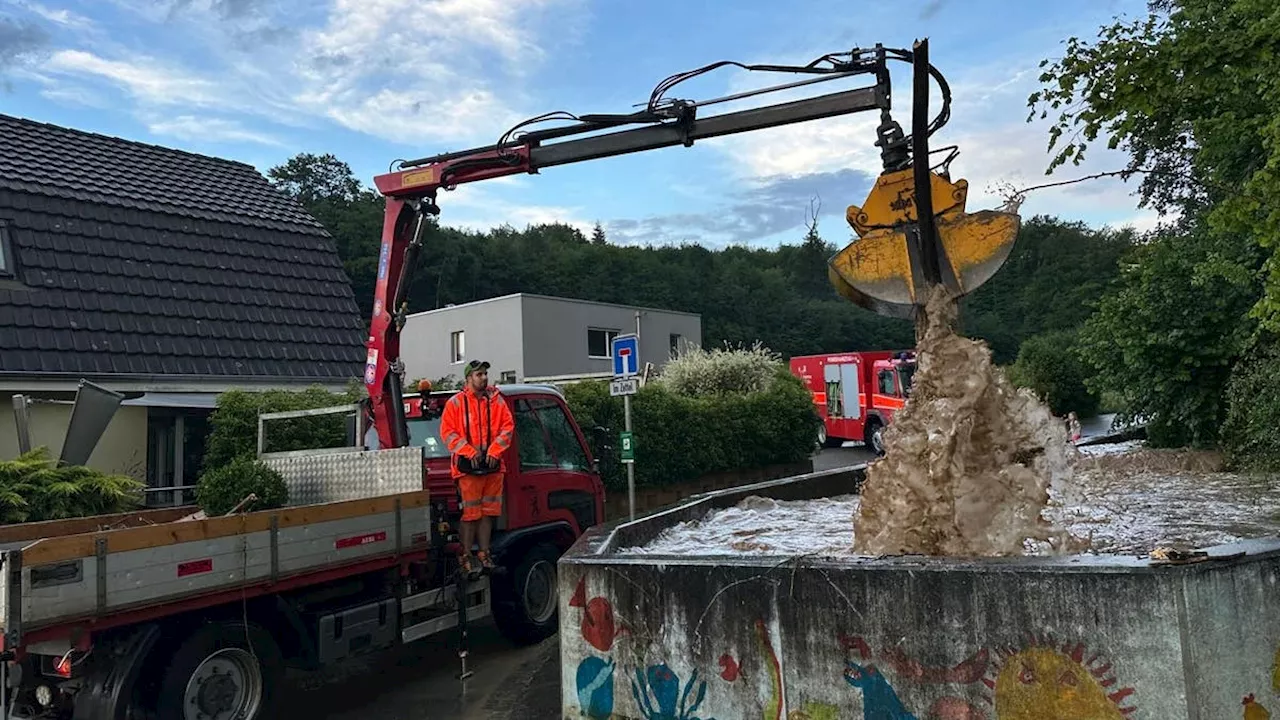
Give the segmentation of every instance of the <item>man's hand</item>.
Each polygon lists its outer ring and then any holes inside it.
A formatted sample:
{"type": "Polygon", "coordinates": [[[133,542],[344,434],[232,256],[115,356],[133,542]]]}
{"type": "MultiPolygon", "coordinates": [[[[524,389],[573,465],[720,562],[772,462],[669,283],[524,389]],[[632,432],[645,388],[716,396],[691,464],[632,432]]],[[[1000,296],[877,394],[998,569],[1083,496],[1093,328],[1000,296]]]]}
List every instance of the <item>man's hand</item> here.
{"type": "Polygon", "coordinates": [[[498,469],[500,461],[498,457],[491,455],[486,455],[486,462],[487,466],[491,469],[498,469]]]}

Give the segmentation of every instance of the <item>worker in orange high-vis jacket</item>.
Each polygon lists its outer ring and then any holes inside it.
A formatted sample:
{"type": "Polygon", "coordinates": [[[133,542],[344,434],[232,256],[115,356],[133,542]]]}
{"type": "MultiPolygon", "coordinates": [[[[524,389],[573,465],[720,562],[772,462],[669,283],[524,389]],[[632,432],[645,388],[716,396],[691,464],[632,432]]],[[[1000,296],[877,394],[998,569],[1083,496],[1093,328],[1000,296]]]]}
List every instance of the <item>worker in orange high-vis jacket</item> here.
{"type": "Polygon", "coordinates": [[[477,557],[484,570],[492,570],[494,566],[490,553],[490,542],[494,520],[502,512],[504,470],[503,455],[511,445],[514,431],[514,419],[498,388],[488,385],[489,363],[473,360],[466,365],[464,388],[447,401],[441,416],[440,434],[452,457],[452,475],[458,484],[462,503],[461,552],[459,560],[462,571],[470,575],[475,571],[471,553],[473,543],[479,542],[477,557]]]}

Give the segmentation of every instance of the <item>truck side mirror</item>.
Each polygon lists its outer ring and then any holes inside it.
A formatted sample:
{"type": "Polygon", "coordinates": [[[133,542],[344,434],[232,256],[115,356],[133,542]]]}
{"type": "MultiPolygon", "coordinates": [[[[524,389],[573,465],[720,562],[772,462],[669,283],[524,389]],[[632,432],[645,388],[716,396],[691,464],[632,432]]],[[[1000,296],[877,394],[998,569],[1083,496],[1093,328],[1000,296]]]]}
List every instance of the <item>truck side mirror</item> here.
{"type": "Polygon", "coordinates": [[[607,428],[598,425],[591,428],[593,444],[597,455],[601,454],[610,449],[609,434],[607,428]]]}

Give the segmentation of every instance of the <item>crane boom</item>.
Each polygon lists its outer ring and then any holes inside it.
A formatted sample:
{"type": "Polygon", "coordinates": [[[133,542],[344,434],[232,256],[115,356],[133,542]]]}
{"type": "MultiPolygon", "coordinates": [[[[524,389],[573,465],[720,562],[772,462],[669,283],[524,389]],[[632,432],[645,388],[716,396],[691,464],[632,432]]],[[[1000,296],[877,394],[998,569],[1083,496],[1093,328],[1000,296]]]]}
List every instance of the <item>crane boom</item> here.
{"type": "MultiPolygon", "coordinates": [[[[945,266],[942,281],[957,290],[970,275],[965,267],[945,263],[950,246],[945,231],[940,243],[922,242],[917,236],[914,193],[921,192],[953,198],[939,206],[952,220],[963,219],[964,180],[955,186],[923,162],[916,162],[931,179],[918,177],[921,168],[912,169],[912,154],[928,156],[927,139],[946,123],[950,110],[950,89],[942,75],[927,61],[927,54],[878,46],[822,57],[804,66],[716,63],[668,78],[656,87],[643,111],[617,115],[553,113],[531,119],[506,132],[494,145],[399,162],[391,171],[375,178],[375,186],[387,198],[364,379],[368,390],[372,420],[381,447],[401,447],[409,443],[403,398],[404,368],[400,353],[400,334],[407,319],[407,294],[430,216],[438,215],[437,194],[458,185],[587,161],[676,146],[691,147],[696,141],[874,110],[881,111],[876,140],[884,171],[863,208],[851,207],[847,216],[856,233],[866,234],[876,255],[870,266],[847,248],[831,260],[831,280],[837,291],[861,305],[881,313],[903,315],[916,307],[916,285],[937,281],[937,268],[921,281],[918,264],[922,248],[945,266]],[[699,102],[663,97],[676,84],[726,65],[753,71],[811,74],[809,79],[699,102]],[[917,98],[931,75],[942,90],[942,107],[930,122],[921,111],[913,124],[914,136],[906,136],[891,116],[890,58],[915,64],[917,98]],[[699,117],[700,108],[817,83],[867,75],[875,78],[871,85],[782,103],[699,117]],[[525,125],[552,120],[571,120],[570,125],[515,134],[525,125]]],[[[992,273],[1007,255],[1009,242],[990,232],[977,240],[978,252],[966,227],[961,243],[967,263],[978,257],[992,273]]]]}

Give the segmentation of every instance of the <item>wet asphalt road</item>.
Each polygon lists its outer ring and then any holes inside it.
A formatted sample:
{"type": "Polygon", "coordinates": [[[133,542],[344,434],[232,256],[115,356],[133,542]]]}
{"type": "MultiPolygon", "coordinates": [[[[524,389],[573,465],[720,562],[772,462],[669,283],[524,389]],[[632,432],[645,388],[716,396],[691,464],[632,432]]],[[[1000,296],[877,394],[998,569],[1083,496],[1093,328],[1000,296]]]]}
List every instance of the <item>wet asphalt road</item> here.
{"type": "MultiPolygon", "coordinates": [[[[516,647],[502,637],[489,618],[471,625],[468,667],[474,674],[464,683],[456,678],[461,667],[456,652],[457,635],[452,631],[396,650],[374,654],[347,664],[324,675],[293,675],[286,686],[282,707],[289,717],[335,720],[425,720],[445,717],[454,720],[551,720],[560,716],[559,640],[554,636],[536,646],[516,647]]],[[[869,461],[871,452],[855,446],[824,450],[814,458],[816,471],[869,461]]]]}

